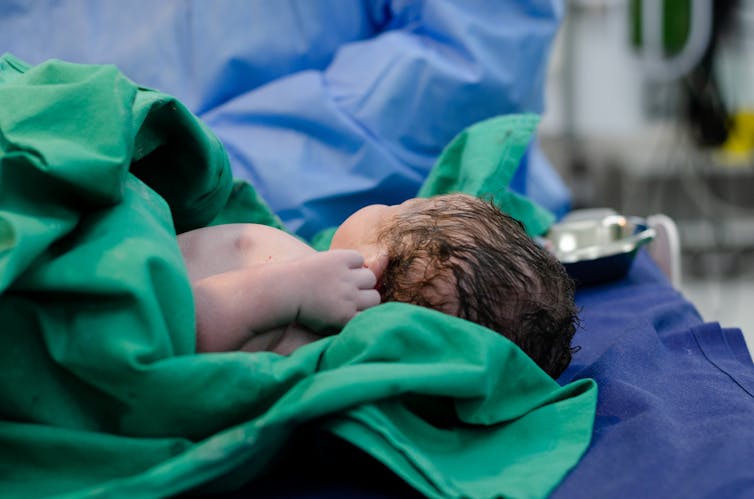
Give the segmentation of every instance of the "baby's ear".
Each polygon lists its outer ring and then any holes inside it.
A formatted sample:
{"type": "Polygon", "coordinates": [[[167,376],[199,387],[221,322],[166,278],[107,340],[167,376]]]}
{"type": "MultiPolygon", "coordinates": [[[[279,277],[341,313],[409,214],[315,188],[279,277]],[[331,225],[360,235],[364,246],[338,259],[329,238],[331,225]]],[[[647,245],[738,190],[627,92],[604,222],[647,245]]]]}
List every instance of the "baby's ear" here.
{"type": "Polygon", "coordinates": [[[380,282],[383,274],[387,267],[388,263],[388,256],[387,252],[383,250],[379,250],[369,255],[365,256],[365,267],[372,271],[375,275],[378,282],[380,282]]]}

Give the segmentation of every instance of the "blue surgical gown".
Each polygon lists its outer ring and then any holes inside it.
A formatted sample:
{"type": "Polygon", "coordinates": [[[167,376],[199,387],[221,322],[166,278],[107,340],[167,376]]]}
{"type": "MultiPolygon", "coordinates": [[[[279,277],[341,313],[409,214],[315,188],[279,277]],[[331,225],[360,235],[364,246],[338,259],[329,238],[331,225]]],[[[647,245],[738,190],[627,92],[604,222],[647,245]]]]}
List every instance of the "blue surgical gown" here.
{"type": "MultiPolygon", "coordinates": [[[[340,223],[350,212],[368,203],[395,203],[414,195],[444,146],[467,125],[503,113],[542,112],[544,79],[549,51],[562,14],[561,0],[217,0],[213,1],[93,0],[6,0],[0,4],[0,52],[9,51],[33,65],[52,57],[83,63],[114,63],[137,83],[175,95],[212,128],[227,148],[235,176],[250,181],[289,227],[306,238],[323,228],[340,223]]],[[[567,210],[570,194],[534,143],[512,186],[559,214],[567,210]]]]}

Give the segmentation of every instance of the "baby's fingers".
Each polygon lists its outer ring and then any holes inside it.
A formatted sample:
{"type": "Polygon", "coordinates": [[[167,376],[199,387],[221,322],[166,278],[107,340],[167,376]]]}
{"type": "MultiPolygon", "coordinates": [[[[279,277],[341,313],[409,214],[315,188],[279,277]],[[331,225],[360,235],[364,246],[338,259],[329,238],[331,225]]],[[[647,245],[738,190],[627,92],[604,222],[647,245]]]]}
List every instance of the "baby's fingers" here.
{"type": "Polygon", "coordinates": [[[347,249],[334,249],[326,252],[345,264],[348,268],[355,269],[363,267],[364,263],[364,259],[362,255],[355,250],[347,249]]]}
{"type": "Polygon", "coordinates": [[[364,290],[374,289],[377,283],[377,279],[374,273],[370,270],[366,268],[361,268],[353,270],[353,274],[355,277],[355,281],[358,288],[364,290]]]}

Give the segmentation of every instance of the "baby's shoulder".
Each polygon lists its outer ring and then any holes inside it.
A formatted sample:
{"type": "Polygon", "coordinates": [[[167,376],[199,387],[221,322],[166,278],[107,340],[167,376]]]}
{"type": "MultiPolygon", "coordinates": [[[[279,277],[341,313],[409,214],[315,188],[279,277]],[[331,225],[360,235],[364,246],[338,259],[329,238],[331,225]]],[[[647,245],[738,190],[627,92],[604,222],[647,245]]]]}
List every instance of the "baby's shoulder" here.
{"type": "Polygon", "coordinates": [[[294,236],[276,228],[257,224],[223,224],[197,229],[178,235],[178,243],[183,257],[193,278],[209,275],[258,264],[286,261],[314,254],[315,250],[294,236]]]}

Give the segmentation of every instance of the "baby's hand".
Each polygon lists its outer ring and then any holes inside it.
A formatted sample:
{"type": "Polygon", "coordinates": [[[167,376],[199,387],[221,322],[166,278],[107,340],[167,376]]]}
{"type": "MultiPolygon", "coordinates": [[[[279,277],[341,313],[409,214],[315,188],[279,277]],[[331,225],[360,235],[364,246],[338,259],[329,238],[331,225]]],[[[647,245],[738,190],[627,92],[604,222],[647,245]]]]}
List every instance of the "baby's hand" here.
{"type": "Polygon", "coordinates": [[[365,260],[357,251],[340,249],[322,252],[297,260],[302,281],[301,299],[297,321],[317,332],[324,332],[342,327],[361,310],[380,304],[380,295],[375,288],[376,278],[373,272],[363,266],[365,260]]]}

